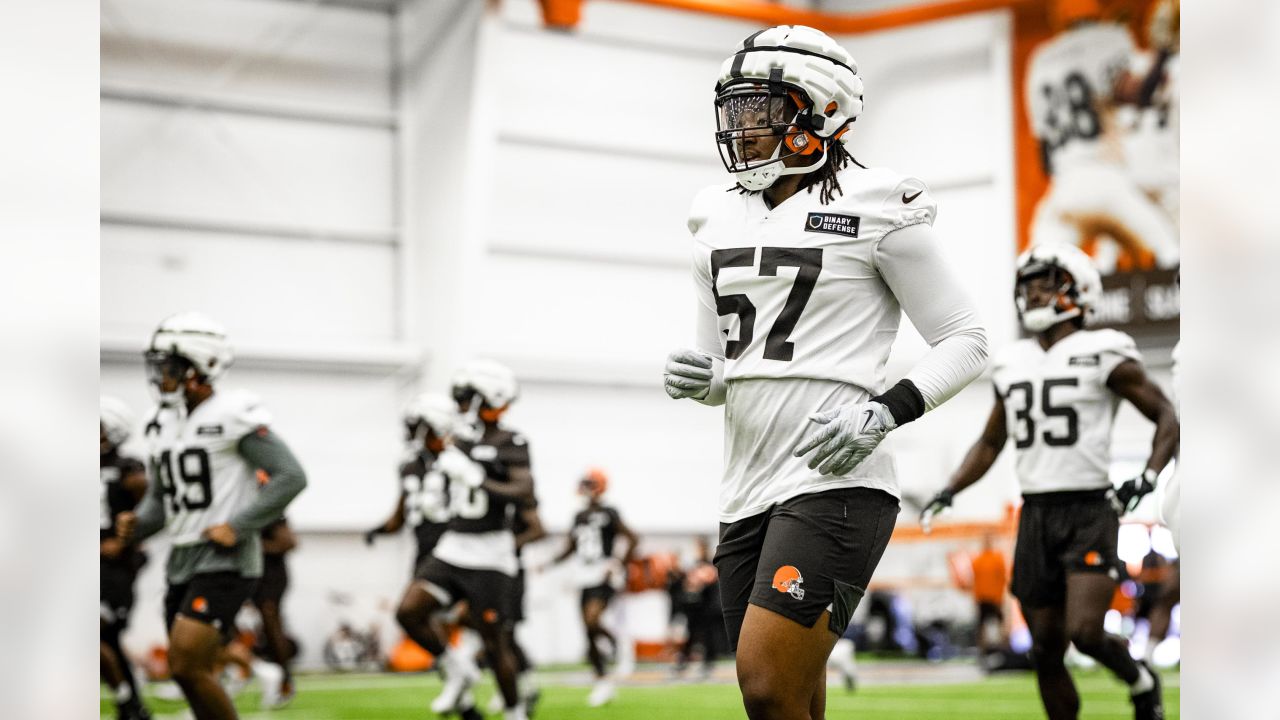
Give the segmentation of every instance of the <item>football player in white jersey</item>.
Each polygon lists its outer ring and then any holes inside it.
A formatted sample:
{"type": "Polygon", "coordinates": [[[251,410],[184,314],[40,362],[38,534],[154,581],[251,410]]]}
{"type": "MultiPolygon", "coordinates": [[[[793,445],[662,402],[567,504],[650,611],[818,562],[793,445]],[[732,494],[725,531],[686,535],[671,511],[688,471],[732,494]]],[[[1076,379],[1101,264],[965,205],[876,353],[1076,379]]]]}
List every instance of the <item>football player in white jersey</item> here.
{"type": "Polygon", "coordinates": [[[847,625],[886,546],[900,508],[890,449],[875,450],[887,434],[945,401],[978,375],[986,360],[986,339],[971,302],[961,290],[931,231],[936,207],[923,182],[886,169],[867,169],[850,158],[842,141],[862,109],[862,80],[851,55],[825,34],[805,26],[778,26],[752,34],[723,65],[716,89],[717,143],[733,182],[704,189],[695,198],[689,219],[696,300],[696,346],[669,355],[664,382],[668,395],[725,408],[724,472],[720,492],[720,540],[715,557],[728,636],[736,652],[738,680],[751,719],[824,717],[826,659],[847,625]],[[931,348],[906,377],[888,389],[884,368],[904,310],[931,348]]]}
{"type": "Polygon", "coordinates": [[[1115,241],[1099,243],[1094,252],[1106,273],[1117,269],[1122,248],[1135,268],[1176,267],[1179,256],[1176,230],[1167,214],[1137,186],[1124,164],[1121,129],[1116,121],[1117,91],[1123,84],[1136,48],[1126,28],[1118,24],[1102,22],[1098,0],[1053,0],[1050,4],[1051,17],[1062,32],[1033,50],[1026,75],[1025,93],[1030,124],[1041,147],[1041,156],[1051,184],[1036,208],[1030,230],[1033,244],[1064,242],[1082,246],[1099,237],[1115,241]]]}
{"type": "MultiPolygon", "coordinates": [[[[447,480],[451,519],[428,559],[416,574],[414,613],[421,619],[465,601],[468,620],[479,633],[505,705],[504,720],[524,720],[527,716],[526,698],[519,688],[517,660],[508,626],[512,619],[517,566],[516,541],[511,518],[534,499],[528,444],[523,436],[501,426],[501,418],[517,395],[518,387],[512,371],[493,361],[476,360],[464,367],[455,378],[453,392],[464,419],[454,427],[454,442],[441,453],[435,465],[447,480]],[[468,418],[475,418],[479,427],[465,427],[468,418]]],[[[469,654],[447,646],[428,624],[401,617],[405,629],[416,628],[411,637],[440,660],[446,685],[431,707],[436,713],[474,711],[470,687],[480,676],[469,654]]],[[[403,602],[400,615],[406,614],[403,602]]]]}
{"type": "Polygon", "coordinates": [[[1172,405],[1146,374],[1132,337],[1114,330],[1085,330],[1083,325],[1101,297],[1101,278],[1088,256],[1070,244],[1034,246],[1017,260],[1016,303],[1023,327],[1034,337],[1017,341],[998,354],[993,363],[994,405],[982,434],[945,487],[925,508],[922,523],[951,504],[953,496],[982,478],[1012,435],[1017,454],[1016,471],[1024,497],[1014,558],[1011,588],[1021,605],[1033,642],[1032,653],[1043,704],[1050,720],[1078,717],[1081,702],[1063,660],[1070,642],[1128,683],[1137,719],[1163,718],[1159,679],[1148,666],[1134,661],[1123,638],[1105,632],[1103,622],[1123,567],[1117,553],[1119,514],[1132,510],[1155,486],[1156,478],[1177,451],[1180,428],[1172,405]],[[1120,400],[1127,400],[1157,425],[1150,455],[1143,474],[1113,491],[1109,476],[1112,423],[1120,400]]]}
{"type": "Polygon", "coordinates": [[[176,314],[160,323],[145,354],[147,373],[158,403],[144,429],[150,464],[150,487],[138,510],[117,515],[117,532],[122,539],[134,544],[164,529],[173,542],[167,563],[165,608],[171,671],[198,720],[224,720],[238,715],[219,681],[215,669],[223,645],[235,630],[234,617],[262,574],[261,529],[281,516],[288,503],[306,486],[305,473],[284,442],[269,429],[270,416],[255,395],[242,391],[215,392],[214,383],[232,362],[232,352],[222,327],[197,312],[176,314]]]}

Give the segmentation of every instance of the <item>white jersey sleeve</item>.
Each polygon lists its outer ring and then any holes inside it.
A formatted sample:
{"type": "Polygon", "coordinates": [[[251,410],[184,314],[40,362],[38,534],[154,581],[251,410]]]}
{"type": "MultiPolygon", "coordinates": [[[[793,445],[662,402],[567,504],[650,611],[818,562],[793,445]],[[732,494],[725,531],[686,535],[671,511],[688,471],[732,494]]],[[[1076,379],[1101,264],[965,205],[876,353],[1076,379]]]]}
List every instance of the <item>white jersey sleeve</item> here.
{"type": "Polygon", "coordinates": [[[924,411],[932,410],[975,379],[981,372],[987,360],[987,338],[972,301],[964,291],[942,255],[931,227],[921,222],[887,233],[876,248],[876,264],[906,314],[932,349],[905,375],[920,392],[925,402],[924,411]]]}
{"type": "Polygon", "coordinates": [[[1116,366],[1128,360],[1142,361],[1132,337],[1114,330],[1076,331],[1045,351],[1034,338],[1017,341],[1000,352],[993,363],[993,383],[1004,404],[1008,434],[1015,444],[1017,476],[1024,494],[1111,488],[1109,477],[1111,434],[1119,399],[1106,384],[1116,366]]]}

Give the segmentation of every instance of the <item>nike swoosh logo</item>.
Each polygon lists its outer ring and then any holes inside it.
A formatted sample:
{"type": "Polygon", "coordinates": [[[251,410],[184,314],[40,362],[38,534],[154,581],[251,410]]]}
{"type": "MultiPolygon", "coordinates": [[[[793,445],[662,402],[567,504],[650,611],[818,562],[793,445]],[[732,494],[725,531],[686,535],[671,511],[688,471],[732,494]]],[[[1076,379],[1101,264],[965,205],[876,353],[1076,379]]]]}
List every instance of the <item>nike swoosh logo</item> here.
{"type": "Polygon", "coordinates": [[[924,191],[920,190],[909,196],[904,192],[902,199],[903,204],[909,204],[920,195],[924,191]]]}
{"type": "Polygon", "coordinates": [[[874,417],[874,413],[868,409],[861,428],[860,433],[865,433],[869,424],[874,417]]]}

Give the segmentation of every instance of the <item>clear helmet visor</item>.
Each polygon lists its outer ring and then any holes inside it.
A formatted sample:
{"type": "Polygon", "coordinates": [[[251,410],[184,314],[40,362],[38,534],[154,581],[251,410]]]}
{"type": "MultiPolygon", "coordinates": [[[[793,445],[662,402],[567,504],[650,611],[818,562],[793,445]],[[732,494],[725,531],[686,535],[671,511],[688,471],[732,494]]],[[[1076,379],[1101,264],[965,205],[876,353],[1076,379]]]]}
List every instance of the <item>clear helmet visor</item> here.
{"type": "Polygon", "coordinates": [[[755,169],[781,160],[784,155],[780,151],[787,136],[804,134],[793,124],[798,110],[794,101],[785,93],[770,93],[766,86],[747,84],[723,90],[716,97],[717,128],[716,137],[722,161],[729,172],[736,173],[755,169]]]}

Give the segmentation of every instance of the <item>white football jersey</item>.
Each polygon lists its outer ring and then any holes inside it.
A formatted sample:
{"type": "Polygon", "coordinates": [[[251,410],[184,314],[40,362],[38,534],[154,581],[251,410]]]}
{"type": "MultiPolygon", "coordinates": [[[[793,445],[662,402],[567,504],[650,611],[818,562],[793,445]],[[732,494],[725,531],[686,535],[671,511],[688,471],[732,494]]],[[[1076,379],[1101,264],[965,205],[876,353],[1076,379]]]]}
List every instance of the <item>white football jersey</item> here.
{"type": "Polygon", "coordinates": [[[1075,331],[1045,351],[1035,339],[1022,339],[1005,348],[993,361],[993,383],[1005,406],[1007,433],[1016,448],[1016,471],[1023,494],[1110,488],[1110,451],[1113,422],[1120,398],[1107,387],[1107,378],[1118,365],[1127,360],[1142,361],[1132,337],[1119,331],[1105,329],[1075,331]]]}
{"type": "Polygon", "coordinates": [[[1093,23],[1063,32],[1035,48],[1027,67],[1025,94],[1032,131],[1048,153],[1051,175],[1077,163],[1096,161],[1104,154],[1102,108],[1111,96],[1116,82],[1128,68],[1135,49],[1132,38],[1125,27],[1111,23],[1093,23]]]}
{"type": "Polygon", "coordinates": [[[199,544],[206,528],[227,522],[253,501],[259,489],[256,471],[238,452],[238,443],[243,437],[269,425],[271,417],[254,394],[244,391],[234,390],[216,393],[196,407],[190,414],[175,408],[157,408],[144,432],[148,447],[150,482],[158,483],[163,492],[165,526],[175,546],[199,544]]]}
{"type": "Polygon", "coordinates": [[[806,419],[810,413],[864,400],[884,390],[886,363],[901,320],[901,306],[876,266],[876,247],[887,232],[913,224],[933,222],[937,208],[923,182],[888,170],[850,166],[839,174],[843,194],[822,206],[816,192],[801,191],[771,210],[761,194],[742,194],[728,184],[706,188],[695,198],[688,225],[694,236],[693,268],[699,304],[698,349],[724,359],[727,384],[724,475],[720,500],[721,521],[731,522],[763,511],[773,504],[803,493],[863,485],[898,494],[887,444],[846,477],[822,476],[791,454],[800,439],[819,427],[806,419]]]}

